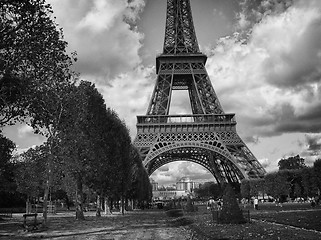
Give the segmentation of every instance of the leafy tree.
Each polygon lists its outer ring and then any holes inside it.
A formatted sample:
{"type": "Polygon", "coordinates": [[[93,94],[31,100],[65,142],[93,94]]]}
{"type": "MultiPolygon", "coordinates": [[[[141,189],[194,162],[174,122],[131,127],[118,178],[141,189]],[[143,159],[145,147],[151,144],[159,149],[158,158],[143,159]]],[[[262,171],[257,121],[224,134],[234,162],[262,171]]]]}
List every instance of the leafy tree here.
{"type": "Polygon", "coordinates": [[[104,196],[107,202],[111,198],[118,201],[120,199],[122,202],[122,209],[123,211],[124,198],[127,194],[130,185],[131,177],[131,165],[132,160],[130,155],[131,153],[131,144],[128,130],[125,124],[119,118],[116,112],[110,109],[107,109],[108,117],[109,120],[106,132],[107,134],[104,138],[108,146],[109,152],[108,150],[109,170],[108,175],[106,175],[106,181],[109,187],[104,196]]]}
{"type": "Polygon", "coordinates": [[[27,151],[21,154],[18,158],[17,164],[17,168],[15,174],[15,178],[17,185],[17,191],[26,195],[27,196],[26,201],[26,211],[29,212],[31,211],[30,200],[34,197],[38,197],[43,193],[45,186],[46,166],[48,155],[48,149],[43,145],[35,148],[35,149],[31,148],[27,151]]]}
{"type": "Polygon", "coordinates": [[[66,42],[62,40],[62,30],[57,30],[57,25],[50,17],[52,10],[50,5],[45,4],[45,0],[28,0],[24,1],[18,0],[4,0],[0,2],[1,15],[0,13],[0,34],[2,40],[0,46],[0,84],[1,88],[0,95],[0,107],[1,111],[0,122],[0,126],[9,123],[13,123],[20,118],[28,115],[28,107],[34,103],[34,96],[39,96],[38,90],[49,87],[54,78],[62,80],[68,72],[67,70],[71,63],[71,58],[65,54],[66,42]]]}
{"type": "Polygon", "coordinates": [[[260,193],[263,194],[265,193],[265,183],[264,179],[254,179],[250,181],[251,191],[251,196],[258,196],[260,193]]]}
{"type": "Polygon", "coordinates": [[[0,91],[1,96],[0,107],[3,113],[1,116],[0,127],[6,124],[15,122],[15,120],[28,116],[31,125],[36,132],[48,137],[47,143],[49,148],[48,164],[47,169],[47,182],[44,195],[44,220],[43,225],[45,226],[47,222],[47,203],[53,163],[55,157],[52,153],[58,140],[57,135],[59,128],[62,113],[64,109],[65,97],[74,81],[74,73],[70,70],[73,60],[66,52],[67,43],[63,39],[62,29],[59,30],[57,25],[51,17],[52,11],[50,5],[45,4],[45,0],[5,0],[0,3],[1,12],[0,17],[1,21],[0,30],[2,41],[0,47],[0,85],[4,87],[4,91],[0,91]]]}
{"type": "Polygon", "coordinates": [[[241,193],[241,197],[245,198],[249,200],[250,200],[252,195],[251,194],[251,190],[250,181],[248,180],[242,180],[241,183],[241,188],[240,186],[241,193]]]}
{"type": "Polygon", "coordinates": [[[263,179],[253,179],[251,180],[242,180],[241,183],[241,195],[243,198],[247,198],[249,201],[251,197],[258,196],[260,193],[263,194],[265,193],[265,180],[263,179]]]}
{"type": "Polygon", "coordinates": [[[305,160],[298,155],[284,159],[279,160],[278,164],[279,170],[293,170],[305,168],[306,166],[304,162],[305,160]]]}
{"type": "Polygon", "coordinates": [[[5,137],[1,135],[1,132],[0,134],[0,184],[0,191],[10,191],[12,190],[13,174],[13,164],[10,160],[12,156],[12,153],[15,147],[15,145],[12,141],[5,137]]]}
{"type": "Polygon", "coordinates": [[[290,191],[291,185],[287,180],[287,175],[282,172],[274,172],[276,173],[271,173],[266,175],[265,178],[265,185],[268,196],[269,195],[276,199],[278,199],[282,197],[282,196],[289,195],[290,191]]]}
{"type": "Polygon", "coordinates": [[[297,182],[293,184],[293,191],[292,189],[293,193],[292,194],[293,198],[299,197],[303,197],[303,193],[302,186],[297,182]]]}
{"type": "Polygon", "coordinates": [[[130,177],[129,186],[126,197],[133,200],[137,200],[140,204],[145,201],[149,202],[151,200],[152,194],[152,188],[149,179],[148,174],[142,163],[142,161],[138,151],[137,148],[132,145],[131,148],[131,153],[130,157],[131,161],[131,170],[130,177]]]}
{"type": "Polygon", "coordinates": [[[76,218],[83,219],[83,211],[82,207],[83,201],[83,188],[84,184],[92,189],[102,198],[112,194],[120,198],[125,195],[128,184],[129,168],[129,154],[130,140],[127,128],[119,119],[115,112],[106,108],[103,98],[92,83],[83,81],[70,93],[67,106],[68,111],[64,111],[62,118],[62,129],[59,133],[61,155],[64,160],[65,169],[75,181],[77,188],[77,205],[76,218]]]}
{"type": "MultiPolygon", "coordinates": [[[[23,81],[17,78],[7,75],[1,77],[1,72],[0,75],[0,113],[1,111],[0,120],[0,129],[7,124],[13,124],[18,117],[24,117],[25,113],[24,108],[19,105],[19,101],[23,98],[23,92],[24,90],[23,85],[23,81]]],[[[0,67],[1,69],[1,64],[0,67]]]]}
{"type": "Polygon", "coordinates": [[[313,165],[313,169],[315,174],[316,181],[318,189],[318,195],[320,195],[321,191],[321,159],[317,159],[314,163],[313,165]]]}
{"type": "Polygon", "coordinates": [[[140,170],[142,166],[142,163],[141,158],[137,149],[132,145],[131,144],[130,161],[131,166],[130,179],[131,179],[129,189],[127,193],[127,197],[131,199],[136,199],[138,198],[140,185],[142,183],[140,177],[142,176],[140,170]]]}
{"type": "MultiPolygon", "coordinates": [[[[82,144],[89,145],[85,148],[88,152],[83,154],[91,161],[83,164],[87,169],[86,173],[81,173],[83,177],[82,181],[91,188],[98,194],[100,201],[106,194],[110,193],[115,184],[114,178],[110,177],[119,173],[119,169],[116,169],[113,160],[113,150],[114,141],[119,140],[112,135],[117,135],[117,132],[113,130],[116,123],[117,122],[115,113],[109,109],[107,109],[103,98],[92,83],[84,81],[82,81],[73,94],[70,99],[70,110],[66,116],[64,123],[64,130],[61,135],[65,146],[69,147],[75,150],[82,144]],[[74,108],[75,105],[79,107],[74,108]],[[76,126],[77,131],[74,130],[76,126]],[[75,141],[72,139],[78,139],[75,141]]],[[[71,161],[67,161],[67,169],[75,178],[75,169],[81,172],[82,167],[70,167],[70,163],[78,165],[81,163],[81,159],[76,159],[76,158],[71,161]]],[[[100,205],[97,208],[97,215],[100,216],[100,205]]],[[[79,151],[83,151],[83,149],[79,149],[79,151]]]]}
{"type": "Polygon", "coordinates": [[[24,76],[25,72],[21,70],[24,59],[23,55],[25,54],[24,49],[26,47],[27,41],[30,45],[29,37],[26,37],[32,32],[36,15],[36,7],[31,4],[27,1],[14,1],[5,0],[0,2],[0,34],[1,38],[0,49],[0,110],[1,114],[0,119],[0,128],[14,119],[20,116],[24,116],[24,107],[21,107],[19,102],[22,100],[23,86],[29,81],[26,81],[24,76]]]}
{"type": "Polygon", "coordinates": [[[314,169],[311,167],[307,168],[305,168],[301,170],[301,175],[302,181],[301,185],[303,190],[304,197],[312,197],[317,195],[318,191],[317,178],[314,169]]]}
{"type": "Polygon", "coordinates": [[[74,87],[66,100],[66,111],[62,112],[61,118],[61,131],[59,132],[59,146],[61,158],[63,159],[63,163],[65,170],[73,179],[76,185],[76,190],[77,194],[76,199],[76,219],[84,219],[83,210],[83,185],[86,179],[86,175],[91,172],[90,164],[95,158],[94,148],[95,146],[90,136],[92,132],[91,126],[94,126],[95,122],[90,121],[89,94],[87,93],[88,87],[88,83],[81,82],[78,87],[74,87]]]}
{"type": "Polygon", "coordinates": [[[42,88],[38,93],[38,95],[34,97],[34,101],[31,105],[29,109],[31,117],[30,119],[31,125],[36,133],[39,133],[47,137],[48,154],[48,163],[46,167],[46,173],[47,177],[44,194],[44,208],[43,212],[44,220],[43,225],[46,226],[47,222],[47,205],[49,190],[52,186],[54,163],[57,159],[58,156],[55,153],[58,146],[59,141],[58,134],[61,129],[62,121],[61,116],[62,118],[63,113],[67,108],[66,104],[68,96],[72,90],[72,86],[67,82],[62,84],[52,81],[50,86],[42,88]]]}
{"type": "Polygon", "coordinates": [[[305,168],[294,170],[283,170],[275,173],[267,174],[265,178],[265,183],[268,194],[276,198],[279,198],[283,196],[288,196],[292,198],[302,197],[306,198],[307,197],[311,197],[317,195],[318,190],[316,177],[315,173],[314,168],[305,167],[305,168]]]}
{"type": "Polygon", "coordinates": [[[205,198],[214,198],[212,197],[216,198],[221,196],[222,194],[222,190],[220,185],[216,183],[212,182],[205,182],[204,184],[200,185],[201,186],[197,189],[195,189],[195,193],[196,193],[198,197],[205,198]]]}
{"type": "Polygon", "coordinates": [[[125,198],[131,179],[130,173],[131,173],[130,155],[131,147],[131,140],[129,135],[129,131],[124,122],[118,122],[118,137],[115,143],[116,145],[114,149],[114,155],[115,159],[114,163],[117,169],[120,170],[118,175],[115,179],[116,183],[113,193],[117,198],[120,198],[121,202],[121,207],[122,215],[124,212],[124,202],[125,198]]]}
{"type": "Polygon", "coordinates": [[[293,199],[299,197],[307,197],[308,192],[314,191],[313,190],[313,183],[314,176],[309,172],[309,168],[305,166],[305,168],[294,170],[283,170],[279,172],[284,175],[289,186],[289,196],[293,199]],[[309,187],[306,185],[309,184],[309,187]]]}
{"type": "Polygon", "coordinates": [[[145,168],[141,168],[142,173],[143,171],[142,178],[142,184],[140,190],[140,192],[143,194],[139,195],[142,197],[138,200],[144,201],[151,202],[152,198],[152,183],[151,185],[150,180],[147,172],[145,168]]]}
{"type": "Polygon", "coordinates": [[[12,153],[15,148],[15,144],[10,140],[2,135],[0,134],[0,206],[5,207],[11,207],[16,204],[19,204],[21,196],[16,193],[16,185],[14,181],[14,174],[15,164],[12,158],[12,153]]]}

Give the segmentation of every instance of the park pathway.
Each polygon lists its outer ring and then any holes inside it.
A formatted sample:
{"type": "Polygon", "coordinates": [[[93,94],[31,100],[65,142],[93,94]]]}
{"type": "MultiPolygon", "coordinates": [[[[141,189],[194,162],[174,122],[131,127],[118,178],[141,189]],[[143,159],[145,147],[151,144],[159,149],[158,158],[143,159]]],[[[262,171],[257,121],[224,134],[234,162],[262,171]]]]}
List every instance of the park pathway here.
{"type": "Polygon", "coordinates": [[[85,213],[86,217],[86,221],[78,221],[74,219],[73,213],[60,213],[50,216],[50,226],[47,231],[25,232],[21,229],[19,216],[15,216],[9,228],[9,222],[7,227],[3,224],[0,225],[0,239],[43,239],[66,240],[114,240],[137,239],[151,239],[155,240],[166,239],[185,240],[194,238],[191,230],[182,226],[177,226],[173,220],[167,217],[163,211],[156,210],[150,211],[144,210],[146,211],[136,211],[128,212],[124,215],[117,213],[110,216],[103,216],[97,219],[94,215],[94,212],[85,213]]]}

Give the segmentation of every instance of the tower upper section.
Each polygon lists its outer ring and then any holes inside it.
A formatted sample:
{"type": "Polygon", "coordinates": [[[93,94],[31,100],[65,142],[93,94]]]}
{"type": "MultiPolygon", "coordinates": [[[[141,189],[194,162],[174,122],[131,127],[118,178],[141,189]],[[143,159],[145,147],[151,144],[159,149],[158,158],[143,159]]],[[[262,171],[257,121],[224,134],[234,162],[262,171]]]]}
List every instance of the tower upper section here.
{"type": "Polygon", "coordinates": [[[167,0],[167,7],[166,22],[164,44],[163,51],[163,55],[200,54],[200,52],[196,36],[193,22],[191,9],[189,0],[167,0]]]}

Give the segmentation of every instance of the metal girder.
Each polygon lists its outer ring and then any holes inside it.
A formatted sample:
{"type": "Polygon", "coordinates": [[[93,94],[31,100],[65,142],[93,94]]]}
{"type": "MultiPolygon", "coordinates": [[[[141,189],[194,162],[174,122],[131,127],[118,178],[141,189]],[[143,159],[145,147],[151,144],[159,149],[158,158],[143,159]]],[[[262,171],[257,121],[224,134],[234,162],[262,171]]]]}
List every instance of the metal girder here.
{"type": "Polygon", "coordinates": [[[184,62],[179,62],[175,56],[169,56],[165,59],[160,60],[158,75],[155,88],[147,111],[147,115],[164,115],[168,114],[170,106],[171,94],[173,90],[188,90],[193,114],[220,114],[224,113],[220,103],[205,69],[204,63],[200,60],[196,61],[192,58],[188,59],[184,59],[184,62]]]}
{"type": "Polygon", "coordinates": [[[163,54],[175,54],[196,53],[200,52],[196,37],[192,16],[190,4],[189,0],[167,0],[167,12],[164,43],[163,54]]]}
{"type": "Polygon", "coordinates": [[[171,97],[173,82],[173,75],[169,74],[161,74],[163,75],[158,75],[157,81],[154,90],[147,113],[147,115],[167,115],[169,111],[169,106],[171,97]]]}

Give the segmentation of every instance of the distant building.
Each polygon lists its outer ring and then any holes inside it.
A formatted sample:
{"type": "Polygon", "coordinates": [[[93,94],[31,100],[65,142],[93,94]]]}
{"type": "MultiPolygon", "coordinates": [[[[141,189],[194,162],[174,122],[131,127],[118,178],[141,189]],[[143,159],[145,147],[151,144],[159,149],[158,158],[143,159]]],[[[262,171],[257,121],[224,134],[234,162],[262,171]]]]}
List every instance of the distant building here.
{"type": "Polygon", "coordinates": [[[176,184],[176,190],[183,191],[187,191],[192,192],[194,188],[195,189],[197,184],[194,182],[188,177],[184,177],[180,179],[176,184]]]}
{"type": "Polygon", "coordinates": [[[150,182],[152,186],[152,191],[157,191],[158,189],[158,184],[154,179],[150,178],[150,182]]]}
{"type": "Polygon", "coordinates": [[[151,181],[153,192],[153,200],[167,200],[176,198],[185,197],[188,195],[193,195],[193,193],[194,189],[199,188],[200,183],[193,182],[190,178],[186,177],[182,177],[175,185],[164,187],[165,186],[158,187],[158,183],[155,180],[151,179],[151,181]]]}

